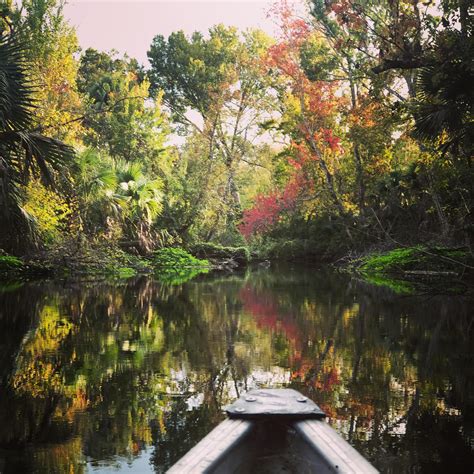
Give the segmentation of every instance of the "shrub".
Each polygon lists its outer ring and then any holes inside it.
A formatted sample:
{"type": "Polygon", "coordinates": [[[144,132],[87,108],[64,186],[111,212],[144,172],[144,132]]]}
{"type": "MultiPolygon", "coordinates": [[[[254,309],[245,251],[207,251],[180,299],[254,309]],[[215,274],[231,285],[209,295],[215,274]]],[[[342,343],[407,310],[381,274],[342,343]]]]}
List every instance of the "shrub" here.
{"type": "Polygon", "coordinates": [[[360,268],[362,272],[371,274],[393,272],[413,265],[420,260],[419,248],[415,247],[409,248],[401,248],[395,249],[383,254],[369,256],[364,259],[361,267],[360,268]]]}
{"type": "Polygon", "coordinates": [[[174,268],[197,267],[205,267],[209,266],[209,262],[206,260],[202,260],[197,258],[180,248],[164,248],[155,252],[153,259],[153,264],[155,267],[174,268]]]}
{"type": "Polygon", "coordinates": [[[18,258],[10,255],[0,255],[0,275],[3,275],[16,273],[22,270],[24,265],[22,261],[18,258]]]}
{"type": "Polygon", "coordinates": [[[248,263],[250,259],[250,253],[247,247],[227,247],[211,243],[199,243],[191,247],[190,251],[199,258],[214,259],[218,260],[225,259],[232,259],[239,263],[244,264],[248,263]]]}

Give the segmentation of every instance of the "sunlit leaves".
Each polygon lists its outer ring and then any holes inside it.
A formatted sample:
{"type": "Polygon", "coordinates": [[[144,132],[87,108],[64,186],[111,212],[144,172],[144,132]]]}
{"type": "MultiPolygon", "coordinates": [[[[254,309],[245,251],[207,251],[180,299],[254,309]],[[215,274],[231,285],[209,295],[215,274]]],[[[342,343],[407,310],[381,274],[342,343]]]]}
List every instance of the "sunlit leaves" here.
{"type": "Polygon", "coordinates": [[[63,2],[59,0],[38,1],[32,0],[26,0],[21,3],[22,14],[16,12],[14,21],[15,31],[19,39],[25,46],[25,53],[30,65],[30,73],[35,82],[35,98],[39,107],[36,111],[36,116],[40,119],[42,127],[48,129],[48,133],[55,137],[70,142],[76,139],[81,130],[81,122],[72,120],[83,111],[81,100],[77,90],[76,81],[78,64],[75,57],[79,49],[78,41],[75,31],[66,21],[63,15],[63,2]]]}
{"type": "Polygon", "coordinates": [[[25,61],[26,44],[19,42],[14,36],[0,36],[0,108],[0,153],[3,163],[0,179],[2,188],[0,200],[0,212],[3,234],[0,239],[4,248],[19,248],[27,243],[23,236],[31,233],[33,226],[27,215],[22,210],[22,198],[19,185],[27,183],[32,174],[42,179],[45,184],[52,184],[53,170],[60,171],[72,156],[72,149],[61,142],[42,135],[38,132],[38,123],[35,115],[37,104],[35,100],[33,83],[27,71],[29,63],[25,61]],[[18,233],[21,228],[24,234],[21,238],[23,242],[18,242],[18,233]]]}

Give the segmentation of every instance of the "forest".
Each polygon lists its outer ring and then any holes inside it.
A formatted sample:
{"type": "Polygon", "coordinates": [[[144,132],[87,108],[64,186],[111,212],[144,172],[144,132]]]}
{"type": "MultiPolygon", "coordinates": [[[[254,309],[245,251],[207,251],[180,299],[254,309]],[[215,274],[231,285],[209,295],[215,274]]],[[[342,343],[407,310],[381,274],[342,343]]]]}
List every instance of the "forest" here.
{"type": "Polygon", "coordinates": [[[473,18],[469,0],[426,1],[310,0],[306,16],[297,15],[285,0],[278,1],[268,13],[279,28],[274,38],[259,30],[241,31],[221,24],[190,36],[178,30],[167,37],[156,35],[147,53],[149,64],[144,65],[127,55],[80,48],[75,30],[64,17],[64,0],[23,0],[20,6],[9,0],[0,6],[0,243],[3,273],[26,268],[40,272],[53,269],[81,270],[106,268],[116,271],[146,267],[149,258],[164,248],[184,249],[199,257],[237,254],[256,259],[311,259],[331,261],[368,252],[401,248],[447,249],[459,256],[472,254],[474,224],[473,111],[473,18]]]}
{"type": "Polygon", "coordinates": [[[249,390],[263,387],[294,388],[324,409],[328,423],[382,473],[474,473],[474,330],[472,306],[474,293],[474,86],[473,8],[468,0],[307,0],[304,12],[285,0],[277,0],[268,12],[276,33],[216,24],[207,31],[156,33],[148,47],[146,63],[116,51],[81,48],[78,33],[67,18],[65,0],[0,0],[0,473],[163,473],[224,419],[223,407],[249,390]]]}

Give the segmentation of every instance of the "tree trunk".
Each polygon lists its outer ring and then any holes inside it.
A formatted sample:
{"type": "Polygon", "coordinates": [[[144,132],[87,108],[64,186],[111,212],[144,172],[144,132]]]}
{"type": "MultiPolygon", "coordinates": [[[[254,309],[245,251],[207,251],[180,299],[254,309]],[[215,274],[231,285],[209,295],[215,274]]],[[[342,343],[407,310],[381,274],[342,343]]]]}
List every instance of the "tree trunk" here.
{"type": "Polygon", "coordinates": [[[237,185],[235,181],[235,171],[233,167],[229,167],[228,171],[227,190],[228,195],[230,195],[230,204],[233,213],[238,214],[242,212],[240,194],[237,185]]]}
{"type": "Polygon", "coordinates": [[[463,36],[467,37],[468,32],[469,14],[469,1],[467,0],[459,0],[459,8],[460,18],[461,32],[463,36]]]}
{"type": "Polygon", "coordinates": [[[344,208],[337,194],[334,183],[334,178],[327,165],[318,146],[310,135],[309,142],[311,148],[317,157],[319,166],[323,172],[326,180],[327,187],[333,202],[341,216],[344,216],[345,214],[344,208]]]}
{"type": "MultiPolygon", "coordinates": [[[[359,209],[362,215],[366,214],[365,213],[365,186],[364,173],[361,155],[360,151],[360,147],[358,143],[354,143],[354,159],[356,168],[357,180],[358,197],[357,197],[359,209]]],[[[357,100],[357,93],[356,86],[353,79],[352,72],[352,68],[350,58],[347,58],[348,64],[348,73],[350,86],[352,107],[353,112],[356,109],[358,101],[357,100]]]]}
{"type": "Polygon", "coordinates": [[[446,216],[442,208],[441,202],[440,198],[433,185],[433,180],[430,172],[428,176],[429,182],[429,188],[430,192],[440,224],[441,228],[441,236],[446,238],[449,233],[449,224],[446,216]]]}

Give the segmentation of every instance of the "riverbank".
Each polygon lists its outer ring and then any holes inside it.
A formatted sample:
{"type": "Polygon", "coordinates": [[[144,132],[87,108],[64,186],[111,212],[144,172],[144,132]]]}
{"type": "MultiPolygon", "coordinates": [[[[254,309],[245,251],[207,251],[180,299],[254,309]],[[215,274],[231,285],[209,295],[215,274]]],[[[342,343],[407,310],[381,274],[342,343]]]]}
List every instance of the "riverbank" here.
{"type": "Polygon", "coordinates": [[[431,293],[448,294],[459,294],[472,293],[474,289],[474,258],[467,248],[427,247],[429,246],[420,246],[396,248],[388,251],[371,253],[364,256],[350,259],[343,264],[341,268],[345,271],[355,274],[369,283],[379,286],[389,287],[395,292],[401,294],[431,293]]]}
{"type": "Polygon", "coordinates": [[[224,247],[211,244],[198,244],[188,250],[173,247],[161,249],[145,256],[128,253],[116,247],[103,245],[87,246],[73,246],[69,244],[21,258],[4,253],[0,255],[0,279],[4,281],[12,281],[21,280],[26,281],[44,278],[73,279],[91,278],[100,279],[124,279],[140,275],[152,274],[160,281],[175,284],[182,283],[202,273],[207,273],[211,271],[231,271],[241,266],[246,266],[251,259],[247,248],[224,247]]]}
{"type": "Polygon", "coordinates": [[[200,274],[218,271],[233,271],[254,261],[302,261],[329,264],[371,284],[388,288],[399,294],[405,295],[425,293],[456,294],[474,293],[474,258],[467,248],[452,248],[429,246],[400,247],[386,251],[377,251],[361,256],[336,259],[333,255],[317,255],[309,251],[308,245],[288,241],[287,245],[280,245],[279,250],[292,248],[292,252],[251,252],[247,247],[225,247],[209,243],[199,243],[187,248],[165,248],[145,256],[133,255],[118,248],[104,245],[75,248],[69,245],[21,259],[7,254],[0,255],[0,278],[4,281],[25,281],[44,278],[75,279],[125,279],[140,275],[152,274],[159,281],[172,284],[179,284],[189,280],[200,274]]]}

